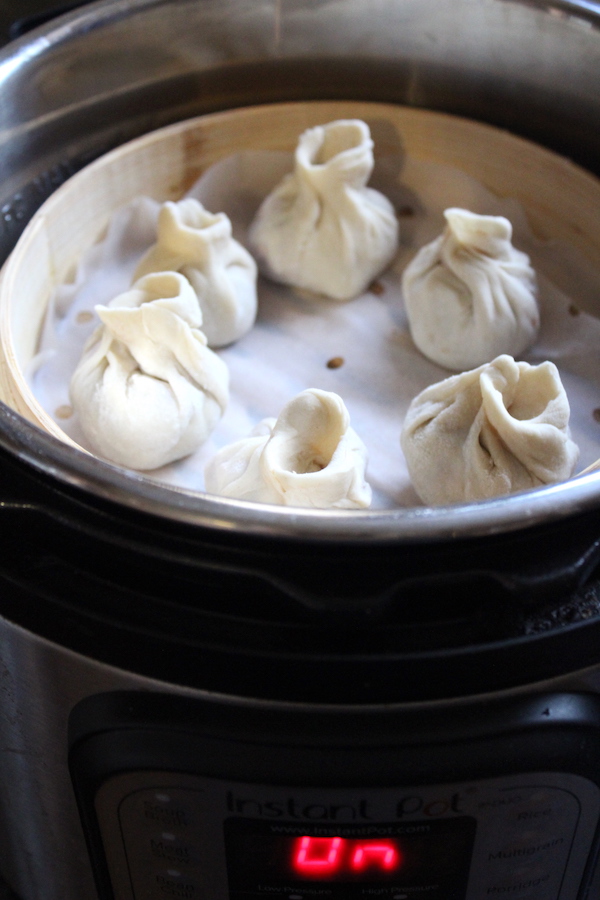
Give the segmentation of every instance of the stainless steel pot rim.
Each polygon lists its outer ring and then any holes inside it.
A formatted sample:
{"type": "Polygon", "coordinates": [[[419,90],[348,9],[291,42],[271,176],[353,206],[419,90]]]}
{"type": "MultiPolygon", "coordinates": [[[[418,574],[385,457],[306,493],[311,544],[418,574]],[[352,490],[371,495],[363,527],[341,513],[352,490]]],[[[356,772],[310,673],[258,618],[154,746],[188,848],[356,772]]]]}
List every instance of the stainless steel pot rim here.
{"type": "MultiPolygon", "coordinates": [[[[135,12],[161,5],[164,0],[97,0],[93,2],[88,0],[84,6],[76,7],[41,26],[13,44],[23,43],[30,44],[32,34],[44,34],[45,40],[51,31],[57,33],[50,38],[52,43],[68,36],[76,22],[76,31],[82,27],[87,28],[101,26],[105,20],[111,20],[129,16],[135,12]],[[62,33],[63,24],[67,29],[62,33]]],[[[600,27],[600,2],[596,0],[512,0],[516,3],[549,12],[554,15],[561,14],[578,17],[600,27]]],[[[286,11],[284,3],[273,3],[272,15],[274,19],[284,16],[286,11]]],[[[60,2],[55,5],[60,8],[60,2]]],[[[507,0],[500,0],[506,4],[507,0]]]]}
{"type": "Polygon", "coordinates": [[[127,509],[169,520],[218,531],[276,538],[369,543],[450,541],[523,530],[600,508],[600,471],[574,478],[570,481],[487,501],[444,507],[416,507],[387,510],[318,510],[277,506],[232,500],[202,493],[193,493],[156,482],[137,472],[125,470],[64,444],[0,403],[0,446],[39,473],[67,487],[76,488],[96,499],[112,502],[127,509]]]}
{"type": "MultiPolygon", "coordinates": [[[[92,498],[109,501],[129,510],[143,512],[163,519],[239,534],[368,543],[452,540],[518,531],[600,508],[600,471],[567,482],[488,501],[438,508],[417,507],[388,510],[341,511],[274,507],[219,498],[202,493],[195,494],[155,482],[139,473],[123,470],[60,442],[0,403],[0,446],[39,473],[67,487],[77,488],[92,498]]],[[[102,26],[162,4],[160,0],[100,0],[69,13],[54,22],[40,28],[6,48],[0,56],[9,70],[77,33],[102,26]]],[[[586,19],[596,25],[600,25],[600,4],[586,0],[513,0],[516,4],[529,6],[542,12],[560,12],[586,19]]],[[[273,4],[273,15],[285,15],[287,6],[292,11],[296,3],[273,4]]]]}

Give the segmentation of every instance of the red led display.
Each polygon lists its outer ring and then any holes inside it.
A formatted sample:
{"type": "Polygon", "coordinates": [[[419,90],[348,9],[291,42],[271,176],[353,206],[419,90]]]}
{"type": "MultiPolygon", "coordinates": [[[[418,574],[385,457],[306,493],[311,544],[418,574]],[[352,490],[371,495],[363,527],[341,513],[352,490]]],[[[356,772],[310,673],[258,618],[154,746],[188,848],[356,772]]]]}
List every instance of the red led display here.
{"type": "Polygon", "coordinates": [[[297,871],[303,874],[312,874],[325,875],[330,874],[338,870],[341,856],[340,851],[342,844],[342,837],[321,838],[308,836],[302,836],[296,841],[294,855],[294,864],[297,871]]]}
{"type": "Polygon", "coordinates": [[[403,855],[396,841],[375,839],[370,840],[329,837],[301,836],[293,843],[292,866],[297,873],[305,877],[317,877],[321,879],[336,876],[343,873],[355,873],[367,870],[389,872],[401,870],[403,863],[403,855]]]}
{"type": "Polygon", "coordinates": [[[358,870],[368,867],[370,865],[379,867],[385,870],[390,870],[399,868],[399,855],[397,849],[389,842],[361,842],[355,847],[351,862],[351,868],[358,870]]]}

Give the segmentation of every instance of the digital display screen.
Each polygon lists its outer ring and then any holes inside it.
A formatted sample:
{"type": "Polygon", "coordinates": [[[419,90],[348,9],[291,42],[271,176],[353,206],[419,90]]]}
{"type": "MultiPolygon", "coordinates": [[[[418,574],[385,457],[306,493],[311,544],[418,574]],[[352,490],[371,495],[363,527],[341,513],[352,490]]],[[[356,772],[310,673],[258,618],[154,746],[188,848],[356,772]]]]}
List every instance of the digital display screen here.
{"type": "Polygon", "coordinates": [[[382,875],[389,876],[395,874],[403,867],[404,855],[401,841],[397,839],[354,839],[339,837],[320,837],[304,835],[294,839],[288,850],[291,870],[302,878],[330,880],[340,878],[346,879],[364,876],[378,878],[382,875]]]}
{"type": "Polygon", "coordinates": [[[259,897],[270,893],[302,891],[303,886],[311,896],[317,887],[330,887],[325,896],[345,898],[364,896],[367,889],[389,887],[389,896],[403,896],[403,891],[425,890],[431,900],[462,900],[468,879],[476,822],[468,815],[440,821],[381,823],[370,825],[313,826],[309,823],[271,823],[241,818],[231,818],[224,822],[230,897],[259,897]]]}

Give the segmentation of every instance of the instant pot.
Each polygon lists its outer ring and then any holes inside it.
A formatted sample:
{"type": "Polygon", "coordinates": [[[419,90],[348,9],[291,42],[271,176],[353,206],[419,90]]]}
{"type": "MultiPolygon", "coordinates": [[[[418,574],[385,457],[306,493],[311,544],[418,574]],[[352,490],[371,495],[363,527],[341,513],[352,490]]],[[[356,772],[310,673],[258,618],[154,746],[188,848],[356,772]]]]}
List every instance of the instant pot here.
{"type": "MultiPolygon", "coordinates": [[[[596,900],[600,890],[600,471],[532,492],[464,506],[345,513],[269,507],[186,493],[110,465],[59,442],[4,405],[0,406],[0,870],[19,900],[240,900],[244,898],[438,900],[596,900]]],[[[583,0],[104,0],[68,13],[8,44],[0,59],[1,254],[6,259],[28,219],[53,190],[86,163],[133,137],[177,120],[217,110],[269,102],[318,99],[367,99],[439,110],[489,123],[538,142],[600,175],[600,5],[583,0]]]]}

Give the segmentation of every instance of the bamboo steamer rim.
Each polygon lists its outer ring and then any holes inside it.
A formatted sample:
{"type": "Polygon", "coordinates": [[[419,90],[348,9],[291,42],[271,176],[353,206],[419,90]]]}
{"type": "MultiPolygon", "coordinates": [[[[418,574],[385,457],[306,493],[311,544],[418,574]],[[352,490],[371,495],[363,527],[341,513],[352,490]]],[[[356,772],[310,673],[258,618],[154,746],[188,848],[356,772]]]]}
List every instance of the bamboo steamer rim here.
{"type": "MultiPolygon", "coordinates": [[[[34,215],[0,274],[0,398],[11,409],[76,452],[90,458],[91,454],[71,440],[37,401],[27,383],[25,371],[35,353],[50,292],[71,273],[80,255],[102,235],[112,211],[143,193],[160,201],[179,199],[211,164],[242,150],[294,151],[299,134],[309,127],[342,118],[361,118],[369,124],[375,143],[375,156],[400,152],[417,158],[460,168],[497,196],[514,198],[524,206],[532,232],[538,239],[570,241],[600,273],[600,230],[590,233],[589,224],[597,220],[600,207],[600,183],[593,175],[543,147],[489,125],[439,112],[376,103],[345,101],[322,101],[245,107],[186,120],[149,133],[102,156],[59,187],[34,215]]],[[[129,473],[126,484],[156,488],[167,496],[158,503],[165,512],[171,495],[176,517],[181,518],[181,493],[188,497],[192,506],[207,494],[188,492],[129,473]]],[[[394,513],[394,518],[421,510],[399,509],[379,511],[293,511],[294,517],[341,518],[349,515],[376,519],[394,513]]],[[[117,467],[92,457],[94,464],[112,480],[117,467]]],[[[600,314],[600,303],[587,297],[581,308],[595,315],[600,314]]],[[[461,507],[507,505],[510,496],[461,507]]],[[[239,503],[211,497],[209,501],[239,508],[239,503]]],[[[600,472],[600,460],[578,475],[600,472]]],[[[275,507],[277,515],[292,515],[291,510],[275,507]]],[[[542,488],[527,494],[538,495],[548,489],[542,488]]],[[[429,517],[440,511],[428,509],[429,517]]]]}

